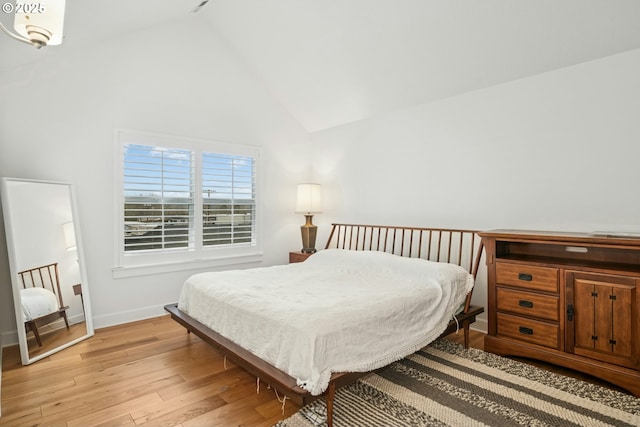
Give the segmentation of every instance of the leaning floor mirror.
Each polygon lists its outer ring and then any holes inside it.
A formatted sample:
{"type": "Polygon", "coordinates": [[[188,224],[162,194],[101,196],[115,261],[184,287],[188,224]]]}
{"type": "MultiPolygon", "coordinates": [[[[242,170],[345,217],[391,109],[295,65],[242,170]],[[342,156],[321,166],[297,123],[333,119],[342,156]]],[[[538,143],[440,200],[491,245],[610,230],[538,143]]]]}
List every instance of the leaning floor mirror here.
{"type": "Polygon", "coordinates": [[[71,184],[67,183],[9,178],[1,178],[0,186],[17,326],[17,334],[23,364],[30,364],[94,335],[90,311],[89,296],[74,190],[71,184]]]}

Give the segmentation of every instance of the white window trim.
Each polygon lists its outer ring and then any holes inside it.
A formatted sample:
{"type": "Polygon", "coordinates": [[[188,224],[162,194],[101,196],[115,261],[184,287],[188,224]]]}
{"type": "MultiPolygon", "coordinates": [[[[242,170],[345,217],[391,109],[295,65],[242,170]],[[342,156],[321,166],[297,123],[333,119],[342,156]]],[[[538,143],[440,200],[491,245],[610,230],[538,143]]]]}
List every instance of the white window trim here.
{"type": "MultiPolygon", "coordinates": [[[[114,133],[115,146],[114,165],[114,229],[113,252],[114,266],[112,270],[113,278],[120,278],[163,273],[261,262],[263,253],[261,249],[262,235],[262,209],[261,205],[262,183],[259,147],[218,140],[206,140],[124,129],[116,129],[114,133]],[[255,220],[256,234],[256,244],[242,247],[202,248],[201,243],[196,241],[197,251],[180,251],[149,254],[124,254],[123,246],[124,236],[124,220],[122,209],[124,202],[123,180],[124,168],[124,146],[128,143],[192,150],[198,153],[205,152],[252,157],[256,159],[256,201],[256,216],[255,220]]],[[[202,193],[196,189],[194,204],[202,206],[202,193]]],[[[201,162],[200,155],[196,155],[196,171],[200,172],[201,162]]],[[[197,172],[195,182],[200,185],[201,178],[197,172]]],[[[202,220],[196,215],[196,227],[202,220]]]]}

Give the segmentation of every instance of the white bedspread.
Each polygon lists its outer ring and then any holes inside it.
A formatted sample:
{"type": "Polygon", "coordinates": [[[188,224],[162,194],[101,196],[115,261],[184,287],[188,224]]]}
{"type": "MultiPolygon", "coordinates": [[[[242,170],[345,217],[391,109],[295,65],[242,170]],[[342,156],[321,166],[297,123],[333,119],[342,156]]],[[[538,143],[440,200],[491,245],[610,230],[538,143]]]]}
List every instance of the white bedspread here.
{"type": "Polygon", "coordinates": [[[54,293],[47,289],[36,287],[21,289],[21,299],[25,320],[26,322],[37,318],[58,311],[58,302],[54,293]]]}
{"type": "Polygon", "coordinates": [[[379,252],[331,249],[318,252],[303,263],[252,269],[193,274],[182,287],[178,307],[207,326],[298,380],[300,386],[315,396],[326,390],[332,372],[364,372],[384,366],[418,350],[439,336],[473,285],[473,278],[466,270],[455,265],[402,257],[379,252]]]}

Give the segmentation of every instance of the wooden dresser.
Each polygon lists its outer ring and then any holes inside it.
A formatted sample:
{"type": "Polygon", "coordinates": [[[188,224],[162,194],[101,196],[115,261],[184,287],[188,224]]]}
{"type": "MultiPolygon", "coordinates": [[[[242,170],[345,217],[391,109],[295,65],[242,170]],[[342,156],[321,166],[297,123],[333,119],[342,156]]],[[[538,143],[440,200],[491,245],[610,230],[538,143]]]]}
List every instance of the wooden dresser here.
{"type": "Polygon", "coordinates": [[[485,245],[488,274],[488,314],[489,328],[485,343],[486,351],[541,360],[596,376],[628,390],[640,398],[640,238],[617,237],[587,234],[512,230],[496,230],[479,233],[485,245]]]}

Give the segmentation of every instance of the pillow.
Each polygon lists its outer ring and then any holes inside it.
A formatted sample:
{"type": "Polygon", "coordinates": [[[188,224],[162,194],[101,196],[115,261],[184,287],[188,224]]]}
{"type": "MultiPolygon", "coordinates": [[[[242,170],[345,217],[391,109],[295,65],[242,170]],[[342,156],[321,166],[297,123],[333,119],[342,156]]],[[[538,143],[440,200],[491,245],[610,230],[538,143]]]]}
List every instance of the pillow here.
{"type": "Polygon", "coordinates": [[[316,266],[338,269],[344,272],[387,275],[397,280],[420,281],[435,279],[441,281],[459,280],[463,283],[473,279],[465,269],[454,264],[430,261],[419,258],[405,257],[380,251],[362,250],[327,249],[318,252],[299,265],[316,266]]]}

